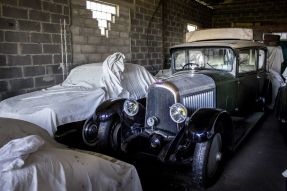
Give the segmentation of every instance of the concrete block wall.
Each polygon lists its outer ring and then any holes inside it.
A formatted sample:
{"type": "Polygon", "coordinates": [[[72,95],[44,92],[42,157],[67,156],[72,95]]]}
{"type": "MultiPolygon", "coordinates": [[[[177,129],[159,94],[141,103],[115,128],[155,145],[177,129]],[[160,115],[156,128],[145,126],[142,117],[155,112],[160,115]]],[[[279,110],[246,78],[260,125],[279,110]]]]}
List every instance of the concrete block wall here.
{"type": "Polygon", "coordinates": [[[162,27],[162,5],[159,5],[159,0],[135,0],[135,5],[131,13],[131,24],[132,22],[131,31],[131,38],[132,42],[131,46],[132,50],[132,62],[136,64],[142,65],[147,68],[150,72],[154,73],[161,69],[163,58],[162,51],[163,53],[163,40],[162,35],[163,31],[162,27]]]}
{"type": "Polygon", "coordinates": [[[130,9],[127,7],[119,4],[119,16],[115,18],[115,23],[111,23],[111,28],[108,32],[108,37],[102,36],[96,19],[92,18],[92,11],[86,9],[86,0],[71,0],[72,4],[71,8],[72,14],[72,22],[71,29],[72,33],[73,51],[73,65],[79,65],[89,63],[100,62],[104,61],[106,57],[113,53],[117,52],[121,52],[125,54],[127,61],[131,61],[131,51],[130,28],[130,9]]]}
{"type": "Polygon", "coordinates": [[[62,72],[59,68],[59,63],[61,62],[60,49],[60,29],[59,22],[60,18],[65,18],[69,25],[68,30],[69,35],[68,46],[69,60],[72,64],[69,69],[79,65],[96,62],[102,62],[108,55],[119,51],[125,53],[127,62],[143,65],[151,72],[155,73],[164,66],[169,47],[175,44],[184,42],[184,34],[187,21],[194,21],[202,27],[209,27],[211,22],[210,11],[209,9],[196,2],[183,0],[176,1],[168,0],[162,0],[160,5],[160,0],[104,0],[107,2],[119,5],[119,15],[111,25],[108,38],[101,35],[98,26],[97,20],[92,18],[92,12],[86,9],[86,0],[0,0],[0,100],[8,97],[44,88],[60,83],[63,79],[62,72]]]}
{"type": "Polygon", "coordinates": [[[236,3],[225,4],[218,6],[214,9],[213,16],[213,27],[230,27],[235,26],[234,23],[242,24],[243,27],[252,28],[258,29],[267,32],[272,31],[283,32],[287,32],[287,4],[286,0],[275,0],[271,1],[267,0],[259,0],[255,1],[245,0],[241,0],[236,3]]]}
{"type": "Polygon", "coordinates": [[[209,8],[195,1],[190,1],[187,3],[183,0],[180,1],[166,0],[164,4],[163,21],[164,25],[163,29],[164,53],[165,56],[164,65],[166,65],[167,60],[169,57],[169,48],[177,44],[185,42],[185,34],[187,31],[187,24],[192,24],[197,25],[199,29],[204,28],[211,28],[212,24],[212,9],[209,8]]]}
{"type": "MultiPolygon", "coordinates": [[[[61,70],[58,69],[60,61],[60,28],[59,24],[60,18],[64,19],[64,17],[69,25],[70,20],[69,13],[69,0],[1,0],[0,3],[0,84],[0,100],[9,97],[43,88],[54,85],[63,81],[61,70]]],[[[71,47],[70,42],[68,42],[70,47],[71,47]]]]}

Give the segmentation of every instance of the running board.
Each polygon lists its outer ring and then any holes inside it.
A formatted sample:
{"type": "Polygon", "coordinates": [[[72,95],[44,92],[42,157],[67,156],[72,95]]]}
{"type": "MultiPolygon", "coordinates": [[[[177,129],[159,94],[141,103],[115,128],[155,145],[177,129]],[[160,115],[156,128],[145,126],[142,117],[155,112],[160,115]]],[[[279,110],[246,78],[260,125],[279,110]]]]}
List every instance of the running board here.
{"type": "Polygon", "coordinates": [[[240,138],[237,139],[234,147],[233,148],[234,151],[241,143],[255,126],[264,115],[264,112],[257,112],[250,115],[246,118],[241,118],[235,117],[233,121],[234,123],[234,128],[244,131],[240,137],[240,138]]]}

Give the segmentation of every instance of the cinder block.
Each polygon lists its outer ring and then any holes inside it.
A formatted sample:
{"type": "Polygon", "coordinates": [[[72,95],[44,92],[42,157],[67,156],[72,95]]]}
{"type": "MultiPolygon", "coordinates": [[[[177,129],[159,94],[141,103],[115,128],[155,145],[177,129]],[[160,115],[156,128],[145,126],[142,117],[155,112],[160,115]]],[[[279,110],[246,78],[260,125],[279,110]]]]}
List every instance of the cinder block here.
{"type": "Polygon", "coordinates": [[[101,62],[102,61],[101,56],[101,54],[90,54],[88,55],[87,56],[89,64],[90,63],[97,62],[101,62]]]}
{"type": "Polygon", "coordinates": [[[40,26],[40,22],[34,22],[30,21],[18,20],[19,28],[20,30],[25,31],[33,31],[40,32],[41,28],[40,26]]]}
{"type": "Polygon", "coordinates": [[[36,77],[35,80],[35,87],[47,87],[55,85],[55,77],[53,76],[46,76],[42,77],[36,77]]]}
{"type": "Polygon", "coordinates": [[[51,35],[50,34],[36,33],[31,33],[31,42],[34,43],[50,43],[52,42],[51,37],[51,35]]]}
{"type": "Polygon", "coordinates": [[[16,28],[16,21],[14,19],[10,19],[0,18],[0,29],[2,29],[15,30],[16,28]]]}
{"type": "Polygon", "coordinates": [[[70,10],[68,6],[63,6],[64,11],[64,15],[70,15],[70,10]]]}
{"type": "MultiPolygon", "coordinates": [[[[62,60],[62,56],[59,54],[54,54],[53,57],[53,63],[55,64],[59,64],[63,62],[64,64],[66,61],[66,57],[64,54],[63,61],[62,60]]],[[[71,63],[71,55],[69,52],[67,57],[68,59],[67,63],[71,63]]]]}
{"type": "Polygon", "coordinates": [[[4,55],[0,55],[0,66],[6,66],[7,65],[6,56],[4,55]]]}
{"type": "Polygon", "coordinates": [[[88,36],[88,44],[98,44],[98,45],[102,43],[102,42],[106,43],[104,42],[106,41],[102,41],[102,37],[98,37],[88,36]]]}
{"type": "Polygon", "coordinates": [[[48,65],[47,67],[46,65],[46,70],[48,74],[61,74],[62,72],[62,71],[59,67],[59,65],[48,65]]]}
{"type": "Polygon", "coordinates": [[[43,48],[43,52],[46,53],[60,53],[61,51],[61,46],[59,45],[49,45],[51,44],[45,45],[44,43],[43,48]]]}
{"type": "Polygon", "coordinates": [[[8,68],[1,68],[0,73],[0,79],[2,79],[17,78],[22,77],[22,72],[21,67],[10,67],[8,68]]]}
{"type": "Polygon", "coordinates": [[[17,0],[1,0],[1,4],[2,3],[5,5],[17,5],[17,0]]]}
{"type": "Polygon", "coordinates": [[[14,79],[9,81],[11,89],[14,90],[25,89],[29,88],[33,88],[34,86],[34,82],[33,78],[27,78],[25,79],[14,79]]]}
{"type": "Polygon", "coordinates": [[[41,9],[41,1],[37,0],[19,0],[19,6],[30,8],[38,10],[41,9]]]}
{"type": "Polygon", "coordinates": [[[112,30],[110,30],[109,33],[109,37],[112,38],[118,37],[119,39],[120,35],[120,32],[112,30]]]}
{"type": "Polygon", "coordinates": [[[4,38],[4,32],[2,31],[0,31],[0,42],[3,42],[4,38]]]}
{"type": "Polygon", "coordinates": [[[120,37],[123,38],[129,38],[129,32],[120,32],[120,37]]]}
{"type": "Polygon", "coordinates": [[[45,65],[54,63],[52,61],[52,55],[35,55],[33,56],[32,57],[33,61],[33,65],[45,65]]]}
{"type": "Polygon", "coordinates": [[[60,18],[62,21],[62,25],[64,21],[64,18],[67,26],[66,27],[67,29],[69,24],[70,20],[69,22],[69,17],[68,16],[64,16],[59,14],[51,14],[51,22],[54,23],[60,23],[60,18]]]}
{"type": "Polygon", "coordinates": [[[60,25],[58,24],[54,24],[42,23],[42,26],[43,32],[52,33],[60,33],[60,25]]]}
{"type": "Polygon", "coordinates": [[[17,44],[15,43],[0,43],[0,54],[17,54],[17,44]]]}
{"type": "Polygon", "coordinates": [[[42,53],[42,46],[39,44],[20,44],[20,50],[21,54],[38,54],[42,53]]]}
{"type": "Polygon", "coordinates": [[[71,27],[71,31],[73,35],[79,35],[80,33],[80,27],[72,25],[71,27]]]}
{"type": "Polygon", "coordinates": [[[75,45],[74,43],[73,48],[73,52],[76,53],[81,53],[81,45],[75,45]]]}
{"type": "Polygon", "coordinates": [[[85,22],[84,20],[85,27],[92,28],[98,28],[98,23],[96,19],[90,18],[92,19],[85,19],[85,22]]]}
{"type": "Polygon", "coordinates": [[[62,14],[62,5],[50,3],[51,2],[43,2],[43,10],[55,13],[59,13],[62,14]]]}
{"type": "Polygon", "coordinates": [[[28,11],[25,9],[20,9],[12,7],[7,6],[3,6],[3,16],[12,18],[27,19],[28,19],[28,11]]]}
{"type": "Polygon", "coordinates": [[[8,58],[8,65],[13,66],[29,65],[32,65],[31,58],[31,57],[27,55],[28,56],[23,55],[25,56],[21,55],[9,55],[8,58]]]}
{"type": "Polygon", "coordinates": [[[107,52],[108,51],[108,47],[106,46],[98,46],[94,47],[95,49],[94,53],[102,53],[103,54],[107,52]]]}
{"type": "Polygon", "coordinates": [[[58,75],[53,76],[55,77],[55,83],[58,84],[62,83],[63,81],[66,77],[67,76],[66,74],[63,79],[63,76],[64,75],[60,74],[58,75]]]}
{"type": "Polygon", "coordinates": [[[88,58],[86,57],[89,57],[84,54],[73,54],[73,63],[78,64],[86,64],[88,62],[88,58]]]}
{"type": "Polygon", "coordinates": [[[24,70],[24,75],[25,77],[29,77],[43,75],[45,74],[45,66],[27,66],[23,68],[24,70]]]}
{"type": "Polygon", "coordinates": [[[5,41],[10,42],[29,42],[29,33],[23,32],[18,32],[6,31],[5,34],[5,41]]]}
{"type": "Polygon", "coordinates": [[[68,0],[54,0],[54,3],[59,3],[67,5],[68,4],[68,0]]]}
{"type": "Polygon", "coordinates": [[[97,48],[98,50],[99,46],[91,45],[82,45],[81,47],[81,51],[83,54],[88,53],[98,53],[97,48]]]}
{"type": "Polygon", "coordinates": [[[79,16],[86,18],[92,18],[92,11],[87,9],[79,9],[78,12],[79,16]]]}
{"type": "Polygon", "coordinates": [[[89,37],[85,36],[82,36],[74,35],[72,39],[73,39],[73,43],[76,44],[87,44],[88,43],[87,38],[89,37]]]}
{"type": "Polygon", "coordinates": [[[40,21],[50,22],[50,13],[40,11],[30,10],[29,13],[29,19],[33,20],[40,21]]]}
{"type": "MultiPolygon", "coordinates": [[[[0,81],[0,92],[7,91],[8,89],[8,82],[6,81],[0,81]]],[[[0,101],[1,101],[1,100],[0,99],[0,101]]]]}

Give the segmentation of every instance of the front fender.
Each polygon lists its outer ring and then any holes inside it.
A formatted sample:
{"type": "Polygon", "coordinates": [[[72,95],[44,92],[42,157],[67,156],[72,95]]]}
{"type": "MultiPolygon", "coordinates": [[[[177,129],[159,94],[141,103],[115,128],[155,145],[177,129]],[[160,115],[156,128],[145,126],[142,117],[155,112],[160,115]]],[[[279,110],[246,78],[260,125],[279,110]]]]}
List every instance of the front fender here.
{"type": "Polygon", "coordinates": [[[228,141],[233,141],[232,136],[233,138],[233,126],[231,118],[227,112],[225,110],[209,108],[204,108],[197,110],[187,121],[185,125],[191,136],[192,141],[195,142],[204,142],[212,138],[214,134],[218,132],[219,131],[224,131],[224,135],[225,133],[227,138],[229,136],[228,141]],[[218,127],[216,124],[219,122],[223,122],[223,128],[225,129],[217,129],[218,127]]]}
{"type": "Polygon", "coordinates": [[[144,125],[145,113],[145,106],[141,103],[145,102],[145,99],[139,100],[138,99],[139,105],[139,113],[132,117],[127,116],[123,111],[123,107],[124,103],[127,99],[123,98],[122,99],[110,100],[108,100],[99,105],[99,106],[96,110],[94,115],[93,116],[93,120],[95,121],[97,121],[95,120],[104,122],[110,120],[114,115],[118,115],[120,117],[121,121],[127,124],[130,126],[135,123],[139,124],[144,125]]]}
{"type": "Polygon", "coordinates": [[[93,116],[93,119],[94,121],[97,120],[104,122],[109,120],[116,114],[121,112],[123,105],[123,104],[126,99],[114,99],[116,100],[109,99],[99,105],[96,110],[93,116]]]}

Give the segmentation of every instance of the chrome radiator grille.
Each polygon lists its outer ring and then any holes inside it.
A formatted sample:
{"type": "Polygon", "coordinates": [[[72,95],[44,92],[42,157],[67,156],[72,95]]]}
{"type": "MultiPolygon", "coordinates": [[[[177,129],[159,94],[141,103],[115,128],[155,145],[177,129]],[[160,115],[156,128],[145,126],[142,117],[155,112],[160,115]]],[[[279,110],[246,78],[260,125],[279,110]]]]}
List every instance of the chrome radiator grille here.
{"type": "Polygon", "coordinates": [[[193,112],[197,109],[200,108],[214,108],[215,106],[215,91],[213,90],[209,90],[211,91],[203,92],[199,93],[188,96],[183,98],[182,103],[183,101],[183,105],[193,112]]]}
{"type": "Polygon", "coordinates": [[[148,117],[156,116],[159,120],[159,124],[156,127],[157,129],[166,131],[172,133],[176,133],[177,131],[177,124],[171,120],[169,113],[169,107],[175,103],[175,98],[171,91],[168,90],[164,88],[154,87],[150,89],[147,98],[146,121],[148,117]]]}

